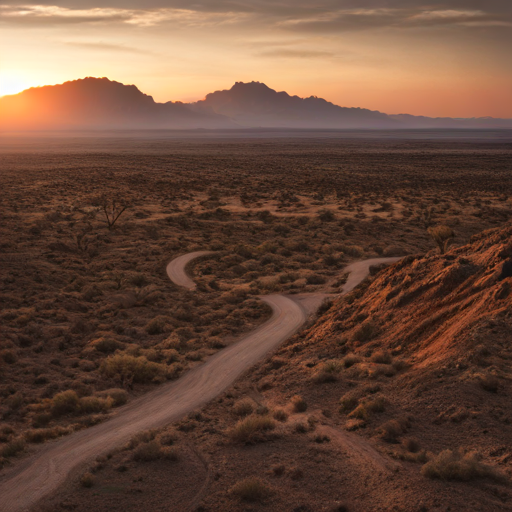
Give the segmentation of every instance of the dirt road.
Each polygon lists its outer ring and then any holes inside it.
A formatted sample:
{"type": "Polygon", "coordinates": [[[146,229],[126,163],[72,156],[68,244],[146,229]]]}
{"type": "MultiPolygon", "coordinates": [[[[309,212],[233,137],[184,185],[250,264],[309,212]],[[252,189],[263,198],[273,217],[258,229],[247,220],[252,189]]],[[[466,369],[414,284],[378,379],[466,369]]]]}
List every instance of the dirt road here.
{"type": "Polygon", "coordinates": [[[196,287],[195,282],[188,276],[185,269],[188,263],[197,258],[211,254],[212,254],[212,251],[198,251],[190,253],[178,257],[174,259],[168,264],[166,269],[168,277],[176,284],[193,291],[196,287]]]}
{"type": "MultiPolygon", "coordinates": [[[[238,341],[219,352],[202,365],[195,368],[176,381],[168,383],[116,410],[111,419],[103,423],[48,444],[6,472],[0,479],[0,511],[5,512],[19,512],[29,510],[43,497],[53,491],[64,482],[71,472],[84,470],[87,464],[97,456],[125,443],[137,432],[163,426],[176,420],[213,399],[227,388],[243,373],[298,330],[311,312],[318,306],[323,295],[288,298],[278,294],[261,297],[273,309],[273,315],[268,321],[238,341]]],[[[194,257],[203,256],[205,252],[184,255],[170,263],[167,268],[168,275],[175,283],[191,289],[195,283],[185,274],[185,267],[194,257]]],[[[350,291],[366,276],[370,265],[395,261],[400,258],[380,258],[355,263],[346,268],[351,272],[342,293],[350,291]]]]}

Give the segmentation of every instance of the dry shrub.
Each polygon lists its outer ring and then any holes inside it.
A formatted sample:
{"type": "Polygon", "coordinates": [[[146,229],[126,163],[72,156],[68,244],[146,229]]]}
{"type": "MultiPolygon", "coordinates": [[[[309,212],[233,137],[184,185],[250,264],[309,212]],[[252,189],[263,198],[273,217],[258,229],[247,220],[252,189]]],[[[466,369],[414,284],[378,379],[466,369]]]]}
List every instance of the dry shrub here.
{"type": "Polygon", "coordinates": [[[457,480],[466,481],[478,478],[488,477],[500,481],[505,477],[493,468],[481,462],[481,455],[474,451],[465,454],[458,450],[444,450],[425,464],[422,468],[422,474],[429,478],[436,478],[444,480],[457,480]]]}
{"type": "Polygon", "coordinates": [[[0,355],[4,362],[8,364],[13,364],[17,362],[17,356],[15,351],[13,350],[5,349],[7,350],[1,350],[0,355]]]}
{"type": "Polygon", "coordinates": [[[428,232],[432,237],[438,246],[441,254],[445,253],[451,240],[455,237],[455,234],[451,228],[445,225],[440,225],[428,228],[428,232]]]}
{"type": "Polygon", "coordinates": [[[250,443],[260,439],[262,433],[271,430],[275,429],[275,423],[273,419],[267,416],[251,415],[244,419],[237,422],[237,423],[230,432],[230,437],[237,442],[250,443]]]}
{"type": "Polygon", "coordinates": [[[117,340],[110,338],[102,337],[98,339],[91,342],[90,345],[100,352],[105,353],[111,353],[123,348],[125,345],[117,340]]]}
{"type": "Polygon", "coordinates": [[[94,485],[95,481],[95,476],[89,472],[87,472],[81,477],[80,482],[81,485],[86,488],[90,488],[94,485]]]}
{"type": "Polygon", "coordinates": [[[307,409],[307,404],[303,397],[299,395],[295,395],[291,400],[294,412],[301,413],[301,412],[305,412],[307,409]]]}
{"type": "Polygon", "coordinates": [[[349,368],[354,365],[360,362],[361,362],[361,358],[358,356],[354,354],[347,354],[343,359],[342,363],[345,368],[349,368]]]}
{"type": "Polygon", "coordinates": [[[91,396],[89,397],[84,397],[80,399],[79,408],[81,413],[89,414],[94,413],[105,412],[109,410],[113,405],[114,401],[111,397],[103,398],[91,396]]]}
{"type": "Polygon", "coordinates": [[[495,393],[498,391],[499,385],[499,381],[497,377],[491,374],[485,374],[480,376],[478,380],[480,385],[484,390],[495,393]]]}
{"type": "Polygon", "coordinates": [[[349,415],[349,417],[363,420],[367,421],[373,413],[377,413],[384,412],[387,404],[387,401],[382,397],[377,397],[374,399],[365,401],[357,406],[349,415]]]}
{"type": "Polygon", "coordinates": [[[22,437],[18,437],[11,440],[0,448],[0,456],[7,458],[12,457],[21,452],[25,449],[26,443],[22,437]]]}
{"type": "Polygon", "coordinates": [[[286,422],[288,418],[288,414],[282,409],[276,409],[273,413],[273,418],[278,421],[282,422],[286,422]]]}
{"type": "Polygon", "coordinates": [[[358,328],[354,334],[354,339],[361,342],[365,342],[369,341],[375,337],[378,331],[378,327],[372,319],[366,321],[358,328]]]}
{"type": "Polygon", "coordinates": [[[70,433],[71,429],[58,426],[54,426],[56,427],[49,428],[31,429],[26,431],[24,435],[27,442],[32,443],[42,443],[47,440],[56,438],[66,434],[70,433]]]}
{"type": "Polygon", "coordinates": [[[98,392],[98,396],[103,397],[109,397],[112,401],[112,406],[115,407],[123,405],[127,403],[128,399],[128,393],[124,389],[118,388],[111,388],[113,389],[108,389],[99,393],[98,392]]]}
{"type": "Polygon", "coordinates": [[[403,448],[404,447],[408,452],[413,453],[417,453],[420,449],[420,445],[418,441],[416,439],[412,438],[407,438],[402,441],[403,448]]]}
{"type": "Polygon", "coordinates": [[[144,461],[144,462],[156,460],[162,458],[162,448],[160,444],[155,440],[151,440],[151,441],[139,444],[134,450],[133,455],[133,459],[137,461],[144,461]]]}
{"type": "Polygon", "coordinates": [[[337,376],[341,370],[343,366],[341,361],[336,360],[332,360],[326,362],[322,364],[313,377],[313,382],[317,383],[317,384],[330,382],[334,382],[337,380],[337,376]]]}
{"type": "Polygon", "coordinates": [[[125,354],[117,354],[108,357],[101,365],[100,370],[104,376],[114,379],[123,384],[131,384],[132,382],[143,383],[152,381],[156,377],[166,374],[167,367],[164,365],[148,361],[144,356],[135,357],[125,354]]]}
{"type": "Polygon", "coordinates": [[[168,321],[167,317],[163,316],[157,316],[147,323],[145,327],[146,332],[150,335],[155,335],[160,334],[164,332],[168,321]]]}
{"type": "Polygon", "coordinates": [[[243,399],[239,401],[233,406],[233,410],[234,414],[240,417],[244,417],[253,413],[254,407],[253,401],[248,398],[247,399],[243,399]]]}
{"type": "Polygon", "coordinates": [[[381,438],[387,442],[391,443],[395,443],[398,441],[398,437],[405,433],[410,425],[410,424],[407,418],[400,418],[396,419],[390,420],[383,424],[379,429],[379,433],[381,438]]]}
{"type": "Polygon", "coordinates": [[[80,400],[76,392],[72,390],[66,390],[55,395],[51,402],[51,409],[53,416],[58,417],[67,414],[71,414],[76,413],[78,409],[80,404],[80,400]]]}
{"type": "Polygon", "coordinates": [[[236,483],[231,489],[230,492],[245,501],[252,502],[260,502],[270,495],[271,490],[267,483],[257,477],[250,477],[236,483]]]}
{"type": "Polygon", "coordinates": [[[381,350],[374,352],[371,357],[371,361],[375,363],[389,365],[392,361],[392,357],[390,352],[386,350],[381,350]]]}

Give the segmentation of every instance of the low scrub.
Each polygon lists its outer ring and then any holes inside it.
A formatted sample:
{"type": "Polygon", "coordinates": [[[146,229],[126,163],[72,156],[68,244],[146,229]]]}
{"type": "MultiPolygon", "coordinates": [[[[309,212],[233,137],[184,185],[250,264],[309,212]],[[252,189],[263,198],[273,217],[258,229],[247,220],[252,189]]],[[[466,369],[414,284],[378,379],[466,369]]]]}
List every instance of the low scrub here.
{"type": "Polygon", "coordinates": [[[335,382],[337,379],[339,374],[343,367],[342,362],[337,360],[332,360],[326,362],[322,364],[313,377],[313,382],[318,384],[331,382],[335,382]]]}
{"type": "Polygon", "coordinates": [[[252,502],[260,502],[270,495],[271,490],[268,484],[258,477],[250,477],[236,483],[232,488],[230,492],[245,501],[252,502]]]}
{"type": "Polygon", "coordinates": [[[291,400],[294,412],[301,413],[301,412],[305,412],[307,409],[307,403],[302,396],[298,395],[295,395],[291,400]]]}
{"type": "Polygon", "coordinates": [[[147,462],[162,459],[177,461],[178,459],[178,455],[177,450],[173,447],[163,447],[158,440],[154,439],[150,441],[138,444],[133,453],[133,459],[137,461],[147,462]]]}
{"type": "Polygon", "coordinates": [[[382,397],[377,397],[373,399],[366,400],[358,405],[349,415],[349,417],[355,418],[367,421],[374,413],[384,412],[387,404],[387,401],[382,397]]]}
{"type": "Polygon", "coordinates": [[[262,433],[275,429],[275,423],[273,419],[267,416],[251,415],[244,419],[237,422],[231,431],[230,436],[236,442],[250,443],[261,439],[262,433]]]}
{"type": "Polygon", "coordinates": [[[505,477],[493,468],[481,462],[481,456],[476,452],[463,453],[458,450],[444,450],[434,457],[422,467],[422,474],[429,478],[435,478],[445,480],[455,480],[466,481],[478,478],[483,478],[487,477],[500,481],[505,477]]]}
{"type": "Polygon", "coordinates": [[[109,357],[101,363],[100,370],[104,376],[114,379],[124,385],[128,385],[133,382],[140,383],[150,382],[158,376],[162,376],[166,374],[166,366],[158,363],[148,361],[146,357],[142,356],[137,357],[124,354],[116,354],[109,357]]]}
{"type": "Polygon", "coordinates": [[[377,334],[378,328],[374,321],[370,319],[365,322],[355,331],[354,335],[354,339],[361,342],[365,342],[369,341],[374,338],[377,334]]]}
{"type": "Polygon", "coordinates": [[[233,410],[234,414],[240,417],[244,417],[250,415],[254,410],[254,402],[250,399],[242,399],[233,405],[233,410]]]}
{"type": "Polygon", "coordinates": [[[23,438],[19,437],[11,440],[0,448],[0,457],[4,457],[7,458],[12,457],[23,451],[25,449],[26,443],[23,438]]]}
{"type": "Polygon", "coordinates": [[[89,472],[87,472],[81,477],[80,482],[81,485],[86,488],[90,488],[94,485],[95,481],[95,476],[89,472]]]}
{"type": "Polygon", "coordinates": [[[48,428],[40,428],[27,430],[24,435],[26,441],[30,443],[42,443],[47,440],[54,439],[67,434],[70,433],[71,429],[59,426],[48,428]]]}

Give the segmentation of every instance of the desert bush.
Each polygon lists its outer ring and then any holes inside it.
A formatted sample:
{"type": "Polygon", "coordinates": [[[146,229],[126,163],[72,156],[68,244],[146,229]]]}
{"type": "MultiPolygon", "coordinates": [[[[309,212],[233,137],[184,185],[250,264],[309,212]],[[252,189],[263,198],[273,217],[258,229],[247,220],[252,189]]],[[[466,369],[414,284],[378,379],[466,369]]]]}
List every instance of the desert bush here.
{"type": "Polygon", "coordinates": [[[135,357],[125,354],[116,354],[103,361],[100,367],[100,371],[104,376],[115,379],[125,385],[130,384],[133,382],[140,383],[148,382],[159,376],[166,374],[166,368],[164,365],[148,361],[144,356],[135,357]]]}
{"type": "Polygon", "coordinates": [[[349,415],[349,417],[355,418],[367,421],[373,413],[377,413],[384,412],[387,402],[383,397],[377,397],[374,399],[366,400],[358,405],[349,415]]]}
{"type": "Polygon", "coordinates": [[[51,409],[53,416],[58,417],[67,414],[71,414],[77,412],[80,404],[80,400],[76,392],[72,390],[66,390],[55,395],[51,402],[51,409]]]}
{"type": "Polygon", "coordinates": [[[407,438],[402,441],[402,443],[403,447],[409,452],[413,453],[417,453],[420,449],[420,445],[418,441],[416,439],[412,438],[407,438]]]}
{"type": "Polygon", "coordinates": [[[119,349],[123,348],[124,344],[115,339],[102,337],[98,339],[91,342],[91,346],[92,346],[98,351],[104,353],[110,353],[114,352],[119,349]]]}
{"type": "Polygon", "coordinates": [[[32,419],[32,426],[36,428],[39,428],[47,426],[50,422],[52,418],[52,415],[48,413],[44,412],[42,413],[36,414],[32,419]]]}
{"type": "Polygon", "coordinates": [[[491,374],[486,374],[479,376],[478,382],[483,389],[490,392],[497,393],[499,386],[499,381],[497,377],[491,374]]]}
{"type": "Polygon", "coordinates": [[[271,491],[270,486],[261,479],[257,477],[250,477],[236,483],[231,489],[230,492],[243,500],[250,502],[260,502],[270,495],[271,491]]]}
{"type": "Polygon", "coordinates": [[[253,411],[254,409],[254,405],[252,400],[247,398],[239,401],[233,406],[233,411],[235,415],[242,417],[250,415],[253,411]]]}
{"type": "Polygon", "coordinates": [[[355,331],[354,335],[354,339],[361,342],[365,342],[369,341],[375,337],[377,333],[378,328],[374,321],[370,319],[366,321],[355,331]]]}
{"type": "Polygon", "coordinates": [[[139,432],[132,437],[125,448],[130,449],[136,448],[139,444],[144,443],[148,443],[153,440],[154,440],[156,436],[156,432],[152,430],[143,431],[139,432]]]}
{"type": "Polygon", "coordinates": [[[87,414],[105,412],[109,410],[113,405],[114,401],[111,397],[103,398],[91,396],[87,397],[80,398],[79,406],[80,412],[87,414]]]}
{"type": "Polygon", "coordinates": [[[343,358],[342,363],[345,368],[349,368],[358,363],[362,361],[360,357],[356,355],[351,353],[352,354],[348,354],[343,358]]]}
{"type": "Polygon", "coordinates": [[[265,416],[252,415],[238,421],[231,431],[230,436],[234,441],[238,442],[249,443],[255,441],[259,436],[263,432],[271,430],[275,428],[275,423],[272,418],[265,416]]]}
{"type": "Polygon", "coordinates": [[[147,323],[145,327],[146,332],[150,335],[155,335],[163,333],[165,329],[167,322],[167,318],[164,316],[157,316],[147,323]]]}
{"type": "Polygon", "coordinates": [[[345,413],[354,410],[359,403],[360,396],[360,392],[355,390],[346,393],[340,400],[340,412],[345,413]]]}
{"type": "Polygon", "coordinates": [[[429,478],[435,478],[445,480],[457,480],[466,481],[478,478],[488,477],[499,481],[503,479],[503,475],[499,473],[493,468],[481,462],[481,456],[476,452],[472,451],[465,454],[458,450],[444,450],[425,464],[422,468],[422,474],[429,478]]]}
{"type": "Polygon", "coordinates": [[[318,285],[325,284],[326,280],[323,276],[316,274],[311,274],[306,277],[306,280],[307,284],[312,285],[318,285]]]}
{"type": "Polygon", "coordinates": [[[30,443],[42,443],[47,440],[56,438],[70,433],[70,429],[64,427],[58,426],[50,428],[45,428],[31,429],[26,431],[24,435],[26,441],[30,443]]]}
{"type": "Polygon", "coordinates": [[[313,381],[318,384],[322,383],[333,382],[337,381],[337,376],[343,367],[341,362],[337,360],[332,360],[326,362],[322,364],[313,377],[313,381]]]}
{"type": "Polygon", "coordinates": [[[115,407],[123,405],[128,401],[128,393],[124,389],[116,388],[110,388],[97,394],[101,397],[109,397],[112,401],[112,406],[115,407]]]}
{"type": "Polygon", "coordinates": [[[375,352],[374,352],[371,357],[371,361],[375,363],[382,364],[391,364],[392,360],[392,357],[390,352],[386,350],[380,350],[375,352]]]}
{"type": "Polygon", "coordinates": [[[278,421],[282,422],[286,422],[288,418],[288,414],[282,409],[276,409],[273,413],[273,418],[278,421]]]}
{"type": "Polygon", "coordinates": [[[318,217],[321,222],[331,222],[335,220],[335,216],[332,211],[327,209],[323,209],[318,212],[318,217]]]}
{"type": "Polygon", "coordinates": [[[409,421],[405,418],[400,418],[387,421],[379,428],[379,433],[381,438],[387,442],[391,443],[395,443],[398,441],[398,437],[405,433],[409,425],[409,421]]]}
{"type": "Polygon", "coordinates": [[[151,441],[139,444],[134,450],[133,455],[133,459],[137,461],[144,461],[144,462],[156,460],[162,458],[163,454],[162,451],[162,447],[157,440],[151,440],[151,441]]]}
{"type": "Polygon", "coordinates": [[[303,397],[299,395],[295,395],[291,400],[294,412],[301,413],[301,412],[305,412],[307,409],[307,404],[303,397]]]}
{"type": "Polygon", "coordinates": [[[21,452],[25,449],[26,443],[24,438],[18,437],[11,440],[0,448],[0,456],[7,458],[12,457],[21,452]]]}
{"type": "Polygon", "coordinates": [[[441,254],[445,253],[451,240],[455,237],[455,232],[449,227],[444,225],[440,225],[435,227],[429,227],[427,231],[431,236],[438,246],[441,254]]]}
{"type": "Polygon", "coordinates": [[[7,350],[2,350],[0,353],[2,358],[5,363],[9,364],[13,364],[17,362],[17,356],[15,351],[14,350],[6,349],[7,350]]]}
{"type": "Polygon", "coordinates": [[[95,476],[89,472],[85,472],[87,473],[83,474],[80,480],[80,484],[84,487],[86,488],[90,488],[94,485],[95,481],[95,476]]]}

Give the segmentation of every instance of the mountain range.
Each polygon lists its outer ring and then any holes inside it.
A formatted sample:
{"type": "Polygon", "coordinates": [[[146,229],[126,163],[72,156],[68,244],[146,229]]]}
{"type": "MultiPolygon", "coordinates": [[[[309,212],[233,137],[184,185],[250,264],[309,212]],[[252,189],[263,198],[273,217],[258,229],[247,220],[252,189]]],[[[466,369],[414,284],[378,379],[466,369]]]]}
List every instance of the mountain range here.
{"type": "Polygon", "coordinates": [[[127,85],[104,78],[89,77],[52,86],[46,86],[28,89],[18,94],[0,97],[0,131],[126,129],[207,129],[280,128],[315,129],[406,129],[429,128],[512,128],[512,119],[482,118],[459,119],[449,118],[432,118],[405,114],[391,115],[366,109],[341,107],[315,96],[303,98],[276,91],[259,82],[237,82],[228,90],[217,91],[207,95],[204,100],[193,103],[172,102],[158,103],[150,96],[143,93],[134,85],[127,85]]]}

